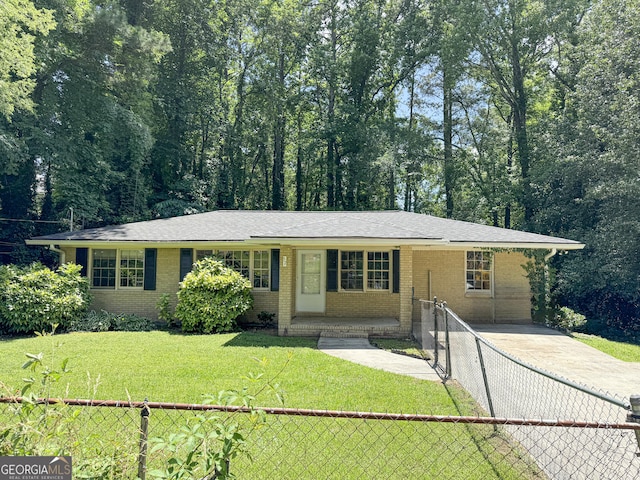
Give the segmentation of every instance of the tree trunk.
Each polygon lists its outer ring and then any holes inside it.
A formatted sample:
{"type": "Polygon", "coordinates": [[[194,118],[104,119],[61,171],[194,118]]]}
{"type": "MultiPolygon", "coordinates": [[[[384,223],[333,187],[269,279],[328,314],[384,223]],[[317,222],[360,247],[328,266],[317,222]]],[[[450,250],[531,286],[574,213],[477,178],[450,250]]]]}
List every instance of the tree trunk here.
{"type": "Polygon", "coordinates": [[[444,96],[443,107],[443,130],[444,152],[444,180],[446,203],[446,218],[453,218],[454,206],[453,195],[455,176],[455,167],[453,163],[453,151],[452,142],[453,118],[452,107],[453,105],[452,92],[453,87],[451,83],[447,65],[443,65],[443,92],[444,96]]]}
{"type": "Polygon", "coordinates": [[[283,93],[285,89],[285,82],[284,63],[285,59],[284,52],[281,48],[278,63],[278,88],[275,129],[274,134],[274,151],[272,175],[272,203],[271,208],[274,210],[280,210],[284,209],[285,192],[284,177],[284,156],[285,118],[283,102],[283,93]]]}

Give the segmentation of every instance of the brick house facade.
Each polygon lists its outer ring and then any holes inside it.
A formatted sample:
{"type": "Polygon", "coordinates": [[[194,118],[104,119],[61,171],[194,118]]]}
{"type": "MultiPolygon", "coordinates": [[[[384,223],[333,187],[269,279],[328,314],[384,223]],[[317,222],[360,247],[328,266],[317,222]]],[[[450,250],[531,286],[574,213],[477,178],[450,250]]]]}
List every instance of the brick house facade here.
{"type": "Polygon", "coordinates": [[[530,286],[523,267],[527,260],[524,250],[541,249],[550,252],[583,248],[582,244],[569,240],[404,212],[289,212],[217,211],[208,213],[71,232],[33,238],[26,243],[50,246],[61,253],[61,262],[70,261],[83,265],[83,274],[89,278],[94,298],[92,308],[143,315],[153,319],[157,318],[157,303],[163,294],[170,294],[174,305],[180,281],[199,257],[215,255],[248,277],[253,285],[254,307],[249,314],[250,319],[263,311],[275,313],[280,335],[317,335],[321,329],[316,322],[306,323],[302,320],[332,319],[334,323],[355,322],[359,319],[387,319],[390,323],[378,334],[402,336],[409,334],[412,323],[419,315],[418,299],[441,298],[466,321],[476,322],[521,323],[531,321],[530,286]]]}

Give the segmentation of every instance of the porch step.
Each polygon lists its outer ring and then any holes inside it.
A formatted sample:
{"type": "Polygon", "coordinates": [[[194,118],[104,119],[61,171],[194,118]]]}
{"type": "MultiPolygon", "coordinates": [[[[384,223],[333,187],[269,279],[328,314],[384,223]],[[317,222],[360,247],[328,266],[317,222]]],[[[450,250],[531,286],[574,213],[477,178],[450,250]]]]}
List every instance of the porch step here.
{"type": "Polygon", "coordinates": [[[320,334],[320,338],[363,338],[368,339],[368,333],[364,332],[341,330],[323,330],[320,334]]]}

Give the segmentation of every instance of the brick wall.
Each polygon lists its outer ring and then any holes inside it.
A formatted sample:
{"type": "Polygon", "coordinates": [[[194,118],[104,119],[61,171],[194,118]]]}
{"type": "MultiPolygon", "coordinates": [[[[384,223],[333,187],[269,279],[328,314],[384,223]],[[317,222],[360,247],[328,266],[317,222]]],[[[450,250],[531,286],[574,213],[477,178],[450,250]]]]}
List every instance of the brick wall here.
{"type": "Polygon", "coordinates": [[[387,292],[327,292],[326,297],[326,315],[330,317],[380,317],[399,318],[400,295],[387,292]]]}
{"type": "MultiPolygon", "coordinates": [[[[94,297],[90,308],[94,310],[104,310],[115,313],[133,313],[154,320],[158,319],[158,311],[156,306],[162,295],[166,293],[170,294],[171,308],[175,309],[180,278],[180,248],[159,248],[157,254],[156,290],[152,291],[139,289],[92,289],[91,292],[94,297]]],[[[255,320],[258,313],[265,311],[273,313],[278,313],[278,292],[264,291],[254,291],[254,308],[246,315],[249,321],[255,320]]],[[[76,248],[65,248],[66,261],[75,262],[76,248]]]]}
{"type": "MultiPolygon", "coordinates": [[[[402,327],[409,327],[411,320],[419,320],[419,305],[411,299],[431,299],[434,295],[440,300],[446,300],[450,307],[464,319],[473,322],[523,323],[531,321],[530,306],[530,288],[522,265],[526,263],[526,257],[519,253],[500,252],[494,255],[494,284],[493,295],[475,292],[465,292],[465,251],[447,250],[412,250],[409,246],[401,248],[400,261],[400,293],[380,292],[328,292],[326,298],[326,315],[338,317],[386,317],[399,319],[402,327]]],[[[155,291],[133,290],[92,290],[94,298],[91,308],[98,310],[102,309],[117,313],[134,313],[157,320],[157,303],[163,293],[170,293],[173,308],[177,299],[175,295],[178,289],[180,250],[176,248],[158,249],[157,286],[155,291]]],[[[254,320],[261,311],[276,313],[281,335],[290,324],[295,307],[295,279],[296,265],[295,250],[289,247],[282,247],[280,254],[280,292],[254,291],[254,308],[247,314],[248,320],[254,320]],[[287,257],[287,266],[283,265],[283,257],[287,257]]],[[[75,248],[65,248],[66,261],[75,261],[75,248]]]]}
{"type": "MultiPolygon", "coordinates": [[[[531,322],[530,303],[530,287],[522,265],[526,263],[526,256],[517,252],[499,252],[494,255],[493,294],[481,292],[465,292],[465,251],[448,250],[444,251],[426,250],[414,251],[413,280],[416,298],[432,300],[434,295],[441,301],[445,301],[464,321],[477,322],[521,323],[531,322]]],[[[419,304],[413,307],[413,319],[417,320],[420,316],[419,304]]]]}

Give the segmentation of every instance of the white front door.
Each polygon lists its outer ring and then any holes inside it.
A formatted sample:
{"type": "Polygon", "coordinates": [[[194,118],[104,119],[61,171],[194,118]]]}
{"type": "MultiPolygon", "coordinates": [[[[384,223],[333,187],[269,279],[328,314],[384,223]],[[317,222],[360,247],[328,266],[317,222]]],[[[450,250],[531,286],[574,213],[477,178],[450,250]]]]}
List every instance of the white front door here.
{"type": "Polygon", "coordinates": [[[324,250],[297,250],[296,288],[296,312],[308,312],[321,313],[325,311],[326,253],[324,250]]]}

